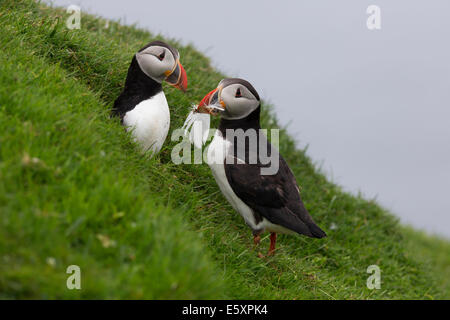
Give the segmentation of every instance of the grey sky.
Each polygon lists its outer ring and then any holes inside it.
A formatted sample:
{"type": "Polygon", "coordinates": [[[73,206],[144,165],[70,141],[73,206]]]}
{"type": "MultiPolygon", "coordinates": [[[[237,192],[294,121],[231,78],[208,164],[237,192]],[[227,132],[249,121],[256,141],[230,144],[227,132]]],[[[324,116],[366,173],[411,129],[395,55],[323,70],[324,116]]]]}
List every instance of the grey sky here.
{"type": "Polygon", "coordinates": [[[242,77],[252,82],[263,98],[275,105],[278,117],[284,125],[290,122],[289,130],[299,141],[299,146],[309,145],[308,154],[323,167],[333,180],[353,192],[360,190],[368,197],[376,197],[387,208],[415,227],[450,236],[450,4],[449,0],[411,1],[364,0],[254,1],[230,0],[225,1],[71,0],[54,0],[55,5],[78,4],[83,10],[130,24],[135,23],[152,31],[192,44],[212,58],[214,65],[228,75],[242,77]],[[381,30],[369,31],[366,26],[366,8],[373,3],[381,8],[381,30]]]}

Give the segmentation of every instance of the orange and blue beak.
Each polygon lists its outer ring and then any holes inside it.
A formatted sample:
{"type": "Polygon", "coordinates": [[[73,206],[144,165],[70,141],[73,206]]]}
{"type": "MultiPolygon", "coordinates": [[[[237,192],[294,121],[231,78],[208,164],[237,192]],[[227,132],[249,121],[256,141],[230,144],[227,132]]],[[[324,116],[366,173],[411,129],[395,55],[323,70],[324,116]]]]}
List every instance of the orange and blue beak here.
{"type": "Polygon", "coordinates": [[[178,60],[176,65],[173,71],[167,74],[166,81],[169,84],[183,91],[184,92],[186,92],[187,88],[187,78],[186,71],[178,60]]]}
{"type": "Polygon", "coordinates": [[[200,102],[196,110],[200,113],[207,113],[213,115],[217,115],[220,111],[224,111],[225,109],[225,103],[221,100],[219,100],[220,87],[217,88],[209,92],[200,102]]]}

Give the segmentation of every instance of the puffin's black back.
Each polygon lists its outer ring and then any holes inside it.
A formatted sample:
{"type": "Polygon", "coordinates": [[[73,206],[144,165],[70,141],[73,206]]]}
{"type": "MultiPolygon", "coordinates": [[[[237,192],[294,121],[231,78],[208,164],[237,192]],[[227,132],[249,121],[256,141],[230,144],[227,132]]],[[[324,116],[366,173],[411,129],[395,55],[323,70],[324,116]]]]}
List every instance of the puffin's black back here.
{"type": "Polygon", "coordinates": [[[162,85],[149,77],[140,69],[135,55],[128,70],[125,86],[122,92],[115,101],[113,106],[112,113],[115,116],[119,116],[122,120],[125,114],[141,102],[148,99],[162,91],[162,85]]]}
{"type": "MultiPolygon", "coordinates": [[[[266,139],[267,147],[267,153],[276,152],[279,160],[279,169],[277,173],[273,175],[261,175],[261,167],[269,167],[261,163],[258,151],[257,164],[248,164],[249,160],[249,148],[245,147],[245,164],[239,163],[230,164],[225,162],[225,171],[227,179],[231,187],[238,197],[253,209],[256,222],[259,223],[264,217],[271,222],[289,229],[301,234],[317,238],[321,238],[326,236],[325,232],[317,226],[303,204],[296,181],[295,177],[283,157],[272,146],[266,139]]],[[[219,128],[225,138],[226,129],[244,129],[242,130],[254,129],[258,132],[260,128],[260,107],[259,107],[245,118],[236,120],[230,120],[222,119],[219,128]]],[[[232,141],[234,148],[234,155],[238,154],[236,141],[232,141]]],[[[257,134],[257,142],[258,150],[261,137],[257,134]]]]}

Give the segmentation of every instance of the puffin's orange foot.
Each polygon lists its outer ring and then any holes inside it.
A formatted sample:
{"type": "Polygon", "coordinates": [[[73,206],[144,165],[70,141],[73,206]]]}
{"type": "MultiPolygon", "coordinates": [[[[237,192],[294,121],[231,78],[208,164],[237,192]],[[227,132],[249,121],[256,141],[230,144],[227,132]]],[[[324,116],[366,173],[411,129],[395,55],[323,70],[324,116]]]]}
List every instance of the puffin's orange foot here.
{"type": "Polygon", "coordinates": [[[275,250],[277,235],[276,233],[272,232],[270,236],[270,241],[271,239],[269,251],[268,252],[268,256],[273,256],[275,254],[275,250]]]}

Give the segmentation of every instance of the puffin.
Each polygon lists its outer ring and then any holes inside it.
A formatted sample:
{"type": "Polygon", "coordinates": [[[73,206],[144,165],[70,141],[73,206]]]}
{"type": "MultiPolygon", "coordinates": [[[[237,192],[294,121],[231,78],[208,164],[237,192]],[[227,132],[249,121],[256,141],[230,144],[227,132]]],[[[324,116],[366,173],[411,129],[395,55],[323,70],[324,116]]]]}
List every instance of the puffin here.
{"type": "Polygon", "coordinates": [[[133,138],[140,146],[144,152],[150,151],[152,156],[159,152],[167,136],[170,125],[170,110],[162,86],[163,81],[185,92],[187,88],[187,75],[180,61],[180,53],[174,48],[163,41],[152,41],[138,51],[133,57],[127,73],[124,89],[115,101],[112,110],[113,116],[119,116],[127,131],[132,131],[133,138]]]}
{"type": "Polygon", "coordinates": [[[264,134],[260,134],[260,117],[261,107],[260,98],[254,87],[247,80],[236,78],[226,78],[221,81],[218,86],[204,97],[196,108],[197,112],[220,116],[220,125],[206,151],[207,157],[207,162],[222,193],[234,209],[241,215],[245,222],[251,229],[255,246],[259,245],[262,232],[270,232],[270,244],[268,255],[273,255],[275,252],[277,233],[290,234],[299,234],[314,238],[321,238],[326,237],[326,233],[316,224],[302,202],[299,188],[293,173],[284,159],[268,140],[264,134]],[[268,162],[261,158],[260,151],[263,147],[272,159],[278,160],[278,168],[272,172],[265,172],[261,169],[268,168],[268,162]],[[233,134],[240,130],[245,133],[256,132],[255,139],[238,143],[239,135],[233,134]]]}

